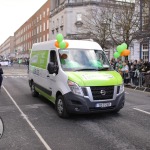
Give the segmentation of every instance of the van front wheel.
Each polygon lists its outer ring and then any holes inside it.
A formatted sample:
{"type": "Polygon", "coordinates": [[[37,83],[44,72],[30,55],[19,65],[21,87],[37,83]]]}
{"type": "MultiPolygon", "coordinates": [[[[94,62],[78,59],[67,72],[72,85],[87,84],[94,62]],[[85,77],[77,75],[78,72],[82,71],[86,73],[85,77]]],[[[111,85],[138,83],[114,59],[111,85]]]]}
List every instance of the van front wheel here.
{"type": "Polygon", "coordinates": [[[56,110],[58,114],[58,116],[62,118],[66,118],[70,116],[69,115],[66,109],[66,105],[65,105],[63,96],[61,95],[59,95],[56,100],[56,110]]]}
{"type": "Polygon", "coordinates": [[[31,88],[31,92],[33,97],[37,97],[39,94],[35,89],[34,81],[33,83],[32,81],[31,88]]]}

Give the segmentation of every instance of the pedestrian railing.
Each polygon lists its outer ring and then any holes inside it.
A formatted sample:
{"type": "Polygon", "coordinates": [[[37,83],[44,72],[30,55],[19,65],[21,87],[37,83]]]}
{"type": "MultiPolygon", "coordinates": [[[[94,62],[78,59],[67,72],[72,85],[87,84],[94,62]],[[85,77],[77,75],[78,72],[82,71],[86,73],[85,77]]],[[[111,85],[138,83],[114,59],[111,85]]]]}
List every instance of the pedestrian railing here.
{"type": "Polygon", "coordinates": [[[127,73],[126,72],[122,73],[122,76],[124,80],[124,84],[132,87],[133,88],[135,89],[133,90],[140,89],[143,91],[150,90],[150,73],[142,72],[138,72],[138,73],[135,71],[131,71],[127,73]]]}

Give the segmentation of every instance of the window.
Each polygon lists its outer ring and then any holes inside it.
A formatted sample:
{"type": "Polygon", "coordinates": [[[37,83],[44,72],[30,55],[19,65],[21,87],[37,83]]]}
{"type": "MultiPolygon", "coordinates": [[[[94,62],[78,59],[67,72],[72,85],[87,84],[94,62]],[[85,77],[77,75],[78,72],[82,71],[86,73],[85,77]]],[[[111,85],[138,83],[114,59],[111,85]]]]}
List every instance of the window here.
{"type": "Polygon", "coordinates": [[[39,21],[39,17],[37,17],[37,23],[39,21]]]}
{"type": "Polygon", "coordinates": [[[57,19],[57,28],[59,25],[59,19],[57,19]]]}
{"type": "Polygon", "coordinates": [[[49,29],[49,20],[47,20],[47,29],[49,29]]]}
{"type": "Polygon", "coordinates": [[[49,8],[47,8],[47,17],[49,14],[49,8]]]}
{"type": "Polygon", "coordinates": [[[149,54],[148,53],[150,52],[146,51],[143,51],[143,59],[144,63],[146,61],[148,61],[149,54]]]}
{"type": "Polygon", "coordinates": [[[39,32],[39,26],[37,26],[37,35],[39,32]]]}
{"type": "Polygon", "coordinates": [[[53,20],[53,24],[52,26],[54,29],[55,25],[55,22],[53,20]]]}
{"type": "Polygon", "coordinates": [[[144,43],[143,46],[143,50],[148,50],[148,43],[144,43]]]}
{"type": "Polygon", "coordinates": [[[121,26],[118,24],[115,25],[116,30],[121,30],[121,26]]]}
{"type": "Polygon", "coordinates": [[[63,25],[64,19],[63,21],[63,16],[61,16],[61,25],[63,25]]]}
{"type": "Polygon", "coordinates": [[[42,18],[41,13],[40,15],[40,21],[42,18]]]}
{"type": "Polygon", "coordinates": [[[45,31],[45,21],[43,24],[43,31],[45,31]]]}
{"type": "Polygon", "coordinates": [[[45,41],[45,35],[43,35],[43,41],[45,41]]]}
{"type": "Polygon", "coordinates": [[[81,21],[82,19],[82,14],[81,13],[77,13],[77,21],[81,21]]]}
{"type": "Polygon", "coordinates": [[[43,13],[43,18],[45,18],[45,10],[43,13]]]}
{"type": "Polygon", "coordinates": [[[149,22],[149,16],[145,16],[143,19],[144,24],[150,23],[149,22]]]}
{"type": "Polygon", "coordinates": [[[60,4],[60,0],[56,0],[56,6],[59,6],[60,4]]]}
{"type": "Polygon", "coordinates": [[[42,25],[40,25],[40,32],[42,32],[42,25]]]}
{"type": "Polygon", "coordinates": [[[47,42],[49,39],[49,34],[47,34],[47,42]]]}
{"type": "Polygon", "coordinates": [[[57,60],[57,56],[55,51],[53,49],[50,53],[50,62],[53,62],[56,66],[58,64],[57,60]]]}
{"type": "Polygon", "coordinates": [[[66,49],[65,51],[63,50],[59,50],[60,57],[60,61],[62,66],[62,69],[66,71],[79,70],[99,70],[104,68],[108,69],[112,69],[111,68],[107,59],[103,51],[91,49],[86,50],[84,49],[80,49],[76,50],[72,49],[66,49]],[[65,57],[62,56],[65,54],[65,57]]]}

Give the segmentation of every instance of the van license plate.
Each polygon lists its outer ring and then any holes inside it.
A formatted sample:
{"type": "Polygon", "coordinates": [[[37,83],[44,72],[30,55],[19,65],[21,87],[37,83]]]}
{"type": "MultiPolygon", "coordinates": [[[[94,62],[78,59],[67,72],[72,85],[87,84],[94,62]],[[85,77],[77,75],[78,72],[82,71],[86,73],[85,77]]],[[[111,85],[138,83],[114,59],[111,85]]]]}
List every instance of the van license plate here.
{"type": "Polygon", "coordinates": [[[103,108],[112,106],[112,103],[97,103],[96,105],[97,109],[98,107],[103,108]]]}

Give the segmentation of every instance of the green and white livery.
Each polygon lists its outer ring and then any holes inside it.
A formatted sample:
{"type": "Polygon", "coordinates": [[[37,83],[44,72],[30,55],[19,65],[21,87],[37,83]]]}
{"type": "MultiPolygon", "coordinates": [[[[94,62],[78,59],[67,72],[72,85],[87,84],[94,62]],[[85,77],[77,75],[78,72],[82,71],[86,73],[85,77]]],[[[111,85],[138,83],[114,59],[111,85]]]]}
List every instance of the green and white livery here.
{"type": "Polygon", "coordinates": [[[55,104],[57,112],[60,117],[66,117],[72,113],[91,113],[96,112],[107,111],[118,112],[124,106],[125,98],[123,80],[119,73],[112,69],[106,56],[101,47],[98,43],[92,41],[80,40],[66,40],[70,45],[65,49],[60,49],[55,46],[55,40],[50,41],[33,44],[32,50],[30,55],[29,76],[29,83],[33,96],[37,96],[41,94],[55,104]]]}

